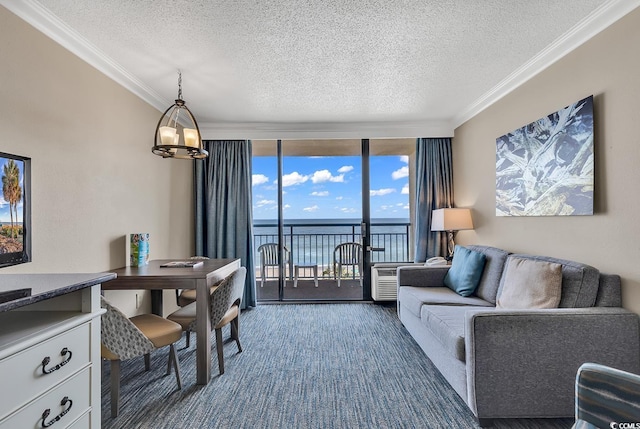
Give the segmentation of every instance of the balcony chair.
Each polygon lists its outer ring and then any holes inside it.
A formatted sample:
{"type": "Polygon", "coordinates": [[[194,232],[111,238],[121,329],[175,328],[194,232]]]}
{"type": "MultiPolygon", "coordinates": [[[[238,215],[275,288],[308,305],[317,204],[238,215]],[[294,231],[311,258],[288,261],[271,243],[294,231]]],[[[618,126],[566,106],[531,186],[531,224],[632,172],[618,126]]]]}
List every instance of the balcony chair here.
{"type": "Polygon", "coordinates": [[[344,266],[353,266],[355,272],[356,265],[358,268],[359,277],[361,287],[363,282],[363,249],[361,244],[356,242],[349,242],[343,243],[335,247],[333,254],[333,263],[334,279],[337,279],[337,284],[339,288],[341,286],[342,268],[344,266]]]}
{"type": "MultiPolygon", "coordinates": [[[[279,260],[278,243],[265,243],[258,247],[258,251],[260,255],[261,287],[263,287],[267,277],[267,271],[268,267],[280,267],[279,260]]],[[[290,280],[293,272],[293,267],[290,252],[286,246],[284,246],[284,255],[285,263],[288,267],[290,280]]]]}
{"type": "Polygon", "coordinates": [[[640,376],[635,374],[594,363],[585,363],[578,370],[576,381],[575,423],[572,429],[591,429],[615,427],[612,423],[633,422],[640,422],[640,376]]]}
{"type": "Polygon", "coordinates": [[[151,314],[145,314],[128,318],[119,310],[108,302],[105,298],[101,296],[101,307],[107,310],[101,317],[101,352],[102,358],[110,361],[111,416],[114,418],[118,416],[120,404],[120,375],[121,361],[144,355],[145,370],[150,371],[150,352],[168,345],[170,350],[167,368],[167,376],[171,371],[171,365],[175,368],[176,380],[179,389],[181,389],[181,380],[179,362],[174,343],[181,338],[182,329],[179,324],[151,314]]]}
{"type": "MultiPolygon", "coordinates": [[[[231,338],[236,341],[239,353],[242,352],[239,336],[239,327],[240,307],[243,297],[246,275],[246,267],[240,267],[230,275],[220,282],[218,286],[211,295],[210,303],[211,325],[216,334],[216,342],[220,375],[224,374],[224,363],[222,333],[222,328],[230,323],[231,338]]],[[[178,323],[186,332],[196,331],[196,303],[194,302],[174,312],[167,317],[168,320],[178,323]]]]}

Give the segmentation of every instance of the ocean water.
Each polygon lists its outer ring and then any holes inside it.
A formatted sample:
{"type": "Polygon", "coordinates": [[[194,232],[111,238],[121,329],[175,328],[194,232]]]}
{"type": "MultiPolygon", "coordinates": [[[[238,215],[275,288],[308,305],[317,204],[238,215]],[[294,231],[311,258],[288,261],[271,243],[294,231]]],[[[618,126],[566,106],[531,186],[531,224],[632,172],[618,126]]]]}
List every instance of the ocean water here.
{"type": "MultiPolygon", "coordinates": [[[[350,242],[361,242],[361,225],[358,219],[294,219],[284,221],[284,239],[285,245],[291,252],[291,259],[293,264],[304,264],[315,263],[324,269],[331,267],[333,260],[333,253],[336,246],[341,243],[350,242]]],[[[371,262],[409,262],[409,236],[413,233],[408,219],[372,219],[370,238],[370,246],[375,249],[371,252],[371,262]]],[[[258,247],[263,243],[278,242],[277,220],[254,220],[254,243],[256,251],[256,261],[259,261],[258,247]]]]}

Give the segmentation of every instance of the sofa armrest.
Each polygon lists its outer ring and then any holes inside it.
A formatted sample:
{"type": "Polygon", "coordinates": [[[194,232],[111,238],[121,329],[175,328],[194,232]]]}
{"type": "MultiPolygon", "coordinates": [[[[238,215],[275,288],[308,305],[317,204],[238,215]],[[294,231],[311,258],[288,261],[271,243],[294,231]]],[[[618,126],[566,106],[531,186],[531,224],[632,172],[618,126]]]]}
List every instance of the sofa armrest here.
{"type": "Polygon", "coordinates": [[[591,308],[529,310],[504,310],[470,311],[465,316],[465,353],[467,373],[467,402],[478,418],[517,417],[571,417],[574,413],[574,389],[577,370],[584,362],[594,362],[636,373],[640,372],[640,325],[638,315],[622,308],[591,308]]]}
{"type": "Polygon", "coordinates": [[[398,267],[397,272],[397,281],[398,287],[403,286],[426,287],[440,287],[444,286],[444,278],[450,267],[445,265],[435,266],[430,266],[420,265],[418,266],[406,266],[398,267]]]}

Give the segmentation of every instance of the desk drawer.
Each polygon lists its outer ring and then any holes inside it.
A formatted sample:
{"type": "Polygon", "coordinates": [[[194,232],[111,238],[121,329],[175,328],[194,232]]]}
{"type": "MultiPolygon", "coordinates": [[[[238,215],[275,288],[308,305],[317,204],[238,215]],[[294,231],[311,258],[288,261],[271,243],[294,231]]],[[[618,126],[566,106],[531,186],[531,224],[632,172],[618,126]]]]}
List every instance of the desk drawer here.
{"type": "Polygon", "coordinates": [[[7,382],[7,386],[0,390],[0,418],[12,412],[21,406],[62,381],[80,369],[90,364],[90,323],[85,323],[66,332],[53,337],[43,342],[8,357],[0,361],[0,380],[7,382]],[[46,375],[43,371],[43,360],[48,356],[50,361],[45,367],[46,371],[54,370],[46,375]],[[69,361],[58,369],[52,370],[66,360],[69,361]],[[61,351],[65,348],[70,352],[62,356],[61,351]]]}
{"type": "Polygon", "coordinates": [[[53,429],[66,427],[90,409],[90,376],[91,368],[89,367],[64,382],[11,415],[0,421],[0,429],[31,428],[42,428],[43,413],[47,408],[50,412],[45,421],[49,423],[66,410],[69,409],[63,416],[50,427],[53,429]],[[66,397],[71,401],[61,406],[61,401],[66,397]]]}

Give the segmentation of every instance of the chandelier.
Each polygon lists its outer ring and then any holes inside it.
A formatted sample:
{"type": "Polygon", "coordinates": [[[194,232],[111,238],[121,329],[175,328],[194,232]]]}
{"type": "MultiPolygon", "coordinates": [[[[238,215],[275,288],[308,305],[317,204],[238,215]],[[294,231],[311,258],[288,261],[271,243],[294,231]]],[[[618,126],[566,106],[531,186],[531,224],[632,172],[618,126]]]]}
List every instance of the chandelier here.
{"type": "Polygon", "coordinates": [[[182,98],[182,79],[181,72],[178,71],[179,76],[178,83],[178,96],[174,104],[167,109],[158,122],[155,133],[154,145],[152,149],[153,153],[164,158],[193,159],[200,159],[208,157],[208,152],[204,150],[200,131],[196,121],[193,115],[182,98]]]}

